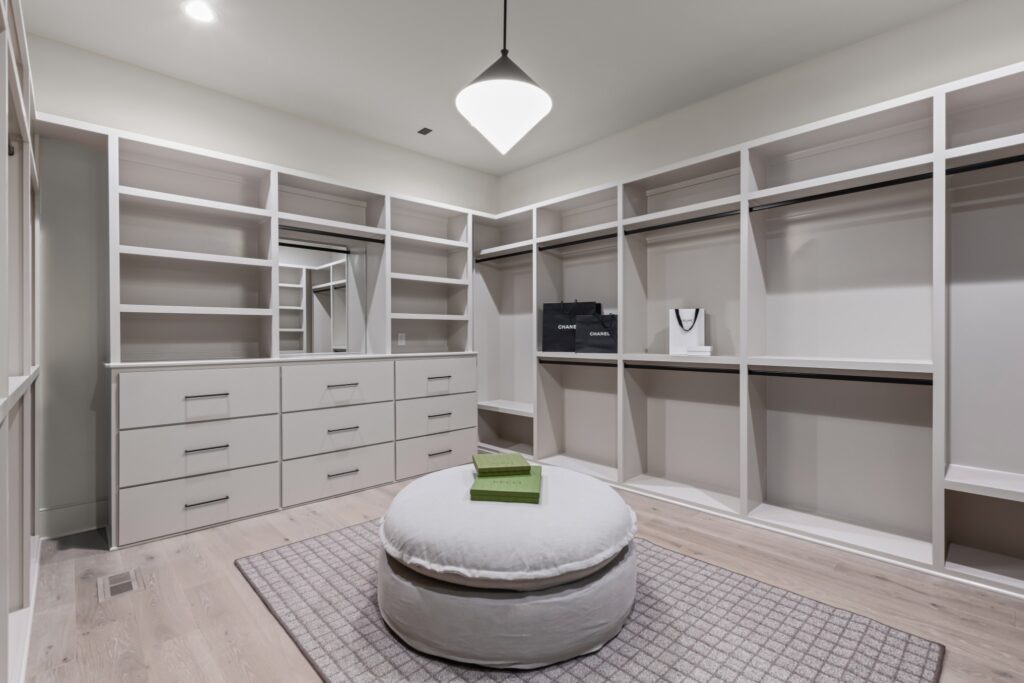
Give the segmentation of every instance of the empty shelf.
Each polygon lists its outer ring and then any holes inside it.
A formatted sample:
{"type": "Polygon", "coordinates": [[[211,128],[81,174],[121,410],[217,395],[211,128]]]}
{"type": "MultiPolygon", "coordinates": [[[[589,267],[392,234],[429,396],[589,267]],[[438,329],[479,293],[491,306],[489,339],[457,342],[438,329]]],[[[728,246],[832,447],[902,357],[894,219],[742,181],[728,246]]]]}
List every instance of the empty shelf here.
{"type": "Polygon", "coordinates": [[[640,475],[625,482],[627,486],[639,492],[655,495],[685,503],[699,506],[722,512],[737,514],[739,510],[739,498],[729,494],[704,489],[668,479],[647,475],[640,475]]]}
{"type": "Polygon", "coordinates": [[[268,316],[272,315],[271,309],[265,308],[208,307],[200,306],[145,305],[121,304],[120,313],[145,314],[203,315],[240,316],[268,316]]]}
{"type": "Polygon", "coordinates": [[[270,260],[195,252],[125,245],[121,245],[118,250],[121,254],[188,261],[228,264],[270,268],[272,264],[270,260]]]}
{"type": "Polygon", "coordinates": [[[326,232],[374,237],[383,240],[385,233],[384,229],[347,222],[319,218],[284,212],[278,212],[280,229],[285,230],[289,227],[312,229],[322,229],[326,232]]]}
{"type": "Polygon", "coordinates": [[[614,353],[586,353],[564,352],[546,352],[542,351],[537,353],[537,358],[543,360],[558,360],[581,361],[598,361],[613,365],[617,362],[618,355],[614,353]]]}
{"type": "Polygon", "coordinates": [[[541,248],[549,248],[582,240],[606,237],[610,238],[617,234],[618,222],[608,222],[600,224],[561,232],[537,238],[537,245],[541,248]]]}
{"type": "Polygon", "coordinates": [[[1024,560],[963,545],[951,543],[948,550],[945,569],[970,577],[1000,584],[1019,591],[1024,591],[1024,560]]]}
{"type": "Polygon", "coordinates": [[[448,251],[462,249],[468,249],[469,245],[467,242],[463,242],[450,239],[397,231],[392,231],[391,235],[393,239],[402,242],[406,242],[429,249],[448,251]]]}
{"type": "Polygon", "coordinates": [[[534,413],[532,404],[525,402],[521,402],[499,399],[492,400],[481,400],[478,404],[479,409],[487,411],[532,418],[534,413]]]}
{"type": "Polygon", "coordinates": [[[628,363],[640,364],[647,363],[662,365],[667,367],[680,366],[715,366],[725,369],[737,369],[741,363],[737,356],[719,356],[677,355],[661,354],[632,353],[623,355],[623,360],[628,363]]]}
{"type": "Polygon", "coordinates": [[[466,315],[436,314],[402,313],[392,313],[390,317],[394,320],[413,320],[436,321],[468,321],[469,317],[466,315]]]}
{"type": "Polygon", "coordinates": [[[933,363],[929,360],[898,360],[874,359],[768,356],[753,356],[748,359],[749,367],[754,368],[829,371],[856,371],[875,374],[902,374],[931,375],[933,371],[933,363]]]}
{"type": "Polygon", "coordinates": [[[545,465],[554,465],[592,476],[599,479],[610,482],[617,482],[618,477],[616,468],[597,463],[581,458],[565,454],[558,454],[538,460],[545,465]]]}
{"type": "Polygon", "coordinates": [[[1024,502],[1024,474],[1011,472],[987,469],[962,465],[951,464],[947,470],[945,478],[945,488],[963,492],[1015,501],[1024,502]]]}
{"type": "Polygon", "coordinates": [[[265,209],[174,194],[169,193],[126,186],[120,186],[119,191],[120,195],[133,197],[142,202],[151,202],[157,204],[176,204],[184,206],[196,207],[218,212],[257,216],[270,216],[269,210],[265,209]]]}
{"type": "Polygon", "coordinates": [[[470,282],[466,279],[432,276],[402,273],[397,273],[393,272],[390,279],[395,280],[454,286],[468,286],[470,282]]]}

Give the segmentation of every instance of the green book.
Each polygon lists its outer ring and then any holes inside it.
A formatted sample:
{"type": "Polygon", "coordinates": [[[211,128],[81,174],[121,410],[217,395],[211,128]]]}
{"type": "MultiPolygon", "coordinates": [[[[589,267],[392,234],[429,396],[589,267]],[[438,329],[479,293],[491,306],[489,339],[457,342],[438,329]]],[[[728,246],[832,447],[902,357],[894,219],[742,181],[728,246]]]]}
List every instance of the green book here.
{"type": "Polygon", "coordinates": [[[492,476],[525,475],[530,474],[530,465],[524,457],[515,453],[480,453],[474,456],[474,462],[478,476],[492,476]]]}
{"type": "Polygon", "coordinates": [[[534,465],[530,467],[530,473],[522,475],[500,476],[478,476],[471,487],[470,498],[474,501],[514,502],[525,503],[539,503],[541,487],[541,466],[534,465]]]}

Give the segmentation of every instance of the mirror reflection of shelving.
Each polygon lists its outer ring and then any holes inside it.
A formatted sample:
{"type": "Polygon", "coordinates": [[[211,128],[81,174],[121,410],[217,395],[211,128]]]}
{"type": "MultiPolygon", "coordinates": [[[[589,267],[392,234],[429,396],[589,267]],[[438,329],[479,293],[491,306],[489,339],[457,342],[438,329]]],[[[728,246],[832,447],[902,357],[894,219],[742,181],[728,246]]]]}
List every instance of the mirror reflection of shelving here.
{"type": "Polygon", "coordinates": [[[321,353],[345,352],[348,348],[346,319],[347,313],[346,297],[347,291],[347,260],[343,258],[309,270],[312,307],[312,353],[321,353]]]}
{"type": "Polygon", "coordinates": [[[279,267],[279,313],[280,347],[282,353],[301,352],[305,351],[306,345],[305,341],[306,325],[305,305],[306,269],[300,265],[290,265],[282,263],[279,267]]]}

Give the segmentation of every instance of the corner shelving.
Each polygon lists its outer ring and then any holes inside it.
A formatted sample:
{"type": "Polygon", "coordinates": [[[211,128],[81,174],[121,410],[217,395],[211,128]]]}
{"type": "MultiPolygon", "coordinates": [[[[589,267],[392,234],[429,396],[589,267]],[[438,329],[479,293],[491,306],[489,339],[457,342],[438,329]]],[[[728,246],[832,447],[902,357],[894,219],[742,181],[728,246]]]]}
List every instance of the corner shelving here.
{"type": "Polygon", "coordinates": [[[530,249],[532,245],[533,233],[533,210],[527,210],[499,218],[489,218],[477,215],[473,216],[473,236],[474,248],[478,256],[484,256],[505,253],[509,250],[522,249],[530,249]]]}
{"type": "Polygon", "coordinates": [[[579,236],[608,228],[614,229],[618,219],[618,187],[611,187],[605,189],[584,193],[544,205],[536,209],[536,236],[538,240],[549,237],[569,233],[579,236]]]}

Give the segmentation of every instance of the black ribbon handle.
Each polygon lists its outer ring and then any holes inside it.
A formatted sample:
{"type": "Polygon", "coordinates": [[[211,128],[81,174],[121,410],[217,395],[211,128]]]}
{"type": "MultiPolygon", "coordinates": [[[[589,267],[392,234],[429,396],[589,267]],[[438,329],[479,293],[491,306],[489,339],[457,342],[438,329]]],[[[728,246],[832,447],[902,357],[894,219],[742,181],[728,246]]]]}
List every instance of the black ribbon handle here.
{"type": "Polygon", "coordinates": [[[702,309],[697,308],[693,319],[688,328],[683,322],[680,313],[680,309],[674,309],[675,316],[680,327],[684,332],[689,332],[693,330],[699,318],[702,309]]]}

